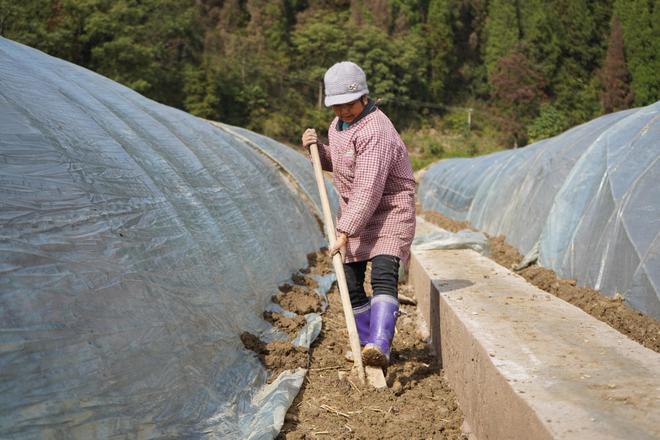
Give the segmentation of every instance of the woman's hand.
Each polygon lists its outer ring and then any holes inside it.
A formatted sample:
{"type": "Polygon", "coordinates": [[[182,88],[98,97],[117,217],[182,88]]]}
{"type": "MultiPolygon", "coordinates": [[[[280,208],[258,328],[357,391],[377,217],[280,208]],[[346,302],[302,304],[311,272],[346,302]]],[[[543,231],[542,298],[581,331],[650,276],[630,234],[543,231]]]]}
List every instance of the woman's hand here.
{"type": "Polygon", "coordinates": [[[309,128],[303,133],[302,138],[302,144],[305,149],[309,149],[310,145],[318,142],[317,135],[315,129],[311,128],[309,128]]]}
{"type": "Polygon", "coordinates": [[[330,255],[333,256],[338,252],[339,252],[343,260],[345,256],[346,252],[346,247],[348,238],[345,233],[338,233],[334,244],[329,250],[330,255]]]}

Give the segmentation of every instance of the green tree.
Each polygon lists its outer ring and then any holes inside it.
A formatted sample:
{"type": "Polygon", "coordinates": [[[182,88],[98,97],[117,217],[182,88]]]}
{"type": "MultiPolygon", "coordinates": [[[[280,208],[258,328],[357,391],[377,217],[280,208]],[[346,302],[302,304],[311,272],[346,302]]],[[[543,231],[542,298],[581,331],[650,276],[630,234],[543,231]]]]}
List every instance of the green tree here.
{"type": "Polygon", "coordinates": [[[660,41],[660,23],[658,23],[660,5],[657,1],[651,2],[644,0],[614,0],[613,12],[621,21],[627,64],[632,77],[631,86],[635,96],[635,105],[646,105],[654,102],[660,98],[660,41]]]}
{"type": "Polygon", "coordinates": [[[0,0],[0,22],[2,26],[2,35],[48,53],[54,56],[65,59],[80,65],[87,66],[90,60],[93,42],[87,41],[85,27],[86,19],[102,6],[104,2],[100,0],[90,0],[84,3],[77,0],[53,0],[44,5],[44,1],[32,0],[17,2],[10,0],[0,0]]]}
{"type": "Polygon", "coordinates": [[[320,81],[326,69],[345,58],[350,44],[350,34],[357,31],[351,24],[346,25],[349,16],[347,12],[335,13],[329,13],[329,11],[319,11],[297,24],[292,33],[292,39],[294,55],[294,64],[293,69],[302,78],[314,84],[313,92],[316,92],[316,81],[320,81]]]}
{"type": "Polygon", "coordinates": [[[362,27],[354,37],[347,55],[349,59],[362,67],[368,78],[371,94],[379,98],[386,103],[395,100],[398,94],[399,80],[396,73],[397,46],[393,44],[387,33],[377,27],[369,25],[362,27]]]}
{"type": "Polygon", "coordinates": [[[454,37],[453,48],[455,64],[449,79],[447,98],[451,103],[461,104],[474,99],[487,99],[489,92],[488,78],[482,55],[484,51],[485,35],[485,28],[488,15],[487,3],[480,1],[459,1],[455,5],[452,29],[454,37]]]}
{"type": "Polygon", "coordinates": [[[518,46],[522,32],[519,20],[519,16],[518,1],[502,0],[493,0],[489,2],[488,17],[486,21],[485,32],[486,43],[484,47],[484,59],[489,79],[491,77],[499,60],[508,54],[518,46]]]}
{"type": "Polygon", "coordinates": [[[546,78],[553,78],[556,74],[562,56],[561,37],[561,27],[557,9],[548,6],[548,2],[539,0],[529,0],[521,4],[522,33],[525,51],[531,62],[543,73],[546,78]]]}
{"type": "Polygon", "coordinates": [[[422,27],[415,27],[409,32],[394,40],[394,51],[396,55],[394,68],[396,76],[398,80],[395,85],[395,92],[397,96],[397,100],[414,99],[423,100],[429,95],[429,89],[430,85],[427,79],[427,73],[426,64],[427,54],[426,41],[422,27]]]}
{"type": "Polygon", "coordinates": [[[113,2],[106,2],[86,19],[84,40],[92,46],[89,67],[150,97],[164,103],[179,107],[183,106],[183,72],[188,64],[197,63],[196,55],[201,37],[194,26],[195,11],[190,3],[173,0],[117,0],[113,2]]]}
{"type": "Polygon", "coordinates": [[[156,100],[179,107],[183,106],[183,71],[185,66],[196,62],[195,54],[199,49],[198,41],[199,35],[193,25],[194,9],[192,3],[173,0],[51,0],[44,9],[44,1],[28,0],[6,8],[2,5],[0,17],[5,35],[56,56],[89,68],[124,84],[156,100]]]}
{"type": "Polygon", "coordinates": [[[453,20],[452,11],[456,9],[453,0],[431,0],[429,4],[427,23],[428,46],[430,54],[430,88],[432,96],[437,100],[444,100],[449,77],[454,65],[454,46],[452,26],[451,25],[453,20]]]}
{"type": "Polygon", "coordinates": [[[325,70],[335,63],[346,59],[350,41],[350,33],[358,31],[349,20],[349,11],[342,11],[335,13],[325,10],[311,12],[300,18],[293,29],[291,36],[293,56],[291,70],[289,77],[289,84],[295,91],[298,104],[294,107],[302,110],[299,123],[306,127],[325,127],[331,114],[323,105],[323,77],[325,70]]]}
{"type": "Polygon", "coordinates": [[[551,133],[557,126],[567,126],[588,120],[602,111],[598,92],[606,77],[599,65],[606,57],[609,23],[613,11],[621,18],[625,56],[637,105],[647,104],[660,98],[660,40],[658,28],[660,9],[654,0],[320,0],[97,0],[0,0],[0,34],[96,71],[129,86],[151,98],[207,118],[222,120],[296,142],[300,125],[323,126],[332,114],[321,104],[323,73],[334,63],[348,58],[362,65],[368,75],[372,96],[382,98],[382,105],[401,129],[414,124],[429,125],[428,116],[446,111],[446,105],[489,108],[505,122],[499,128],[523,144],[528,126],[530,135],[551,133]]]}
{"type": "Polygon", "coordinates": [[[219,109],[221,108],[220,93],[217,73],[212,70],[208,65],[204,64],[200,66],[187,66],[184,72],[184,91],[185,95],[184,106],[190,113],[203,118],[212,119],[218,119],[219,109]]]}
{"type": "Polygon", "coordinates": [[[389,2],[391,10],[390,14],[392,18],[390,31],[394,35],[407,32],[409,30],[425,21],[425,16],[428,0],[421,1],[417,0],[390,0],[389,2]]]}
{"type": "Polygon", "coordinates": [[[358,26],[367,25],[373,25],[389,32],[392,26],[392,22],[390,12],[390,5],[388,0],[351,0],[350,4],[352,20],[354,24],[358,26]]]}
{"type": "Polygon", "coordinates": [[[562,12],[558,17],[558,32],[561,50],[561,54],[558,60],[556,72],[549,78],[549,88],[555,107],[566,115],[571,124],[576,124],[584,122],[594,117],[599,112],[599,104],[596,84],[593,80],[595,72],[603,55],[603,45],[595,43],[599,34],[596,30],[591,12],[587,0],[555,0],[557,9],[562,12]]]}

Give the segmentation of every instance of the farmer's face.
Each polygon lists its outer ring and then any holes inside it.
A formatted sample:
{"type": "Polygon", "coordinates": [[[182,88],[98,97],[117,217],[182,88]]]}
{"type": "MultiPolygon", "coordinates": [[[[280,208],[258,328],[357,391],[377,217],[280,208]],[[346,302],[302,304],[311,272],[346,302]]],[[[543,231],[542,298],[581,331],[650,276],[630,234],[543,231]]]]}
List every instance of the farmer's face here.
{"type": "Polygon", "coordinates": [[[344,122],[350,123],[361,113],[365,106],[361,98],[356,100],[345,104],[333,105],[332,108],[336,115],[344,122]]]}

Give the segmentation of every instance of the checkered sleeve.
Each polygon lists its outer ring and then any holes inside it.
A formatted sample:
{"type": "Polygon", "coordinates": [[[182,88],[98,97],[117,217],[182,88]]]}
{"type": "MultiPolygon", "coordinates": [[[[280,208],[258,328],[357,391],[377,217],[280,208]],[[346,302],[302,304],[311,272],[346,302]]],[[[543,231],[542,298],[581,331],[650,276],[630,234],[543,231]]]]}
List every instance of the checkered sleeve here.
{"type": "MultiPolygon", "coordinates": [[[[332,172],[333,170],[330,150],[330,146],[317,142],[318,151],[322,169],[325,171],[332,172]]],[[[307,158],[311,163],[311,153],[308,153],[307,158]]]]}
{"type": "Polygon", "coordinates": [[[355,161],[353,185],[346,208],[342,210],[341,217],[337,224],[337,230],[351,236],[358,234],[368,223],[380,203],[383,192],[394,157],[394,149],[382,130],[377,126],[367,128],[364,133],[356,139],[355,148],[355,161]]]}

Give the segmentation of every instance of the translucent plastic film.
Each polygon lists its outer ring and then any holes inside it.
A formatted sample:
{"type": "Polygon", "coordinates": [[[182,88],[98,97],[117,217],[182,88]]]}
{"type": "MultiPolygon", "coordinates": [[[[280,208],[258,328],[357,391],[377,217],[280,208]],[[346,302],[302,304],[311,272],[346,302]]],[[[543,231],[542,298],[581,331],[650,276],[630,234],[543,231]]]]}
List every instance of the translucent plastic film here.
{"type": "Polygon", "coordinates": [[[660,102],[646,107],[610,114],[576,127],[557,136],[516,150],[508,150],[472,159],[454,159],[442,161],[430,167],[423,177],[420,187],[420,200],[424,209],[433,209],[458,220],[466,220],[476,227],[493,235],[502,234],[525,255],[538,243],[540,264],[557,272],[561,277],[577,279],[580,284],[593,287],[608,295],[621,294],[631,306],[660,319],[660,102]]]}
{"type": "Polygon", "coordinates": [[[248,438],[271,438],[279,431],[286,409],[299,389],[303,376],[293,373],[264,388],[266,373],[252,352],[245,350],[238,336],[244,331],[261,332],[268,325],[260,318],[277,286],[307,264],[306,255],[325,244],[317,219],[319,210],[311,164],[288,147],[241,130],[253,143],[235,135],[232,127],[221,128],[183,112],[155,103],[120,85],[87,70],[0,37],[0,329],[0,438],[248,438]]]}

